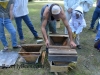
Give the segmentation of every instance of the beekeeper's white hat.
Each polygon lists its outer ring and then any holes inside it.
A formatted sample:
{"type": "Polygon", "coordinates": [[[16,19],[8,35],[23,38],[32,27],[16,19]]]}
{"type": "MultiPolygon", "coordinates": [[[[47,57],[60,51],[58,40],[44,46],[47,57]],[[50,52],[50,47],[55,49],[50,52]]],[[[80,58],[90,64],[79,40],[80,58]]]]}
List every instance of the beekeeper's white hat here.
{"type": "Polygon", "coordinates": [[[83,15],[83,8],[80,6],[79,6],[74,10],[77,11],[78,11],[82,13],[83,15]]]}

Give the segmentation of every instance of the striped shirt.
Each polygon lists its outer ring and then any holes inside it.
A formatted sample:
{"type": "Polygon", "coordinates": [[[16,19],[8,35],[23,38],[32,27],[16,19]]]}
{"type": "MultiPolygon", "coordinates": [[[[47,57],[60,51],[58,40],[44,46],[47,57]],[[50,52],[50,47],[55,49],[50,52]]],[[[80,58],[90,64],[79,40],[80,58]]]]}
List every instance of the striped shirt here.
{"type": "Polygon", "coordinates": [[[4,7],[0,4],[0,18],[9,18],[9,13],[11,4],[13,4],[13,0],[10,0],[7,5],[8,6],[4,7]]]}

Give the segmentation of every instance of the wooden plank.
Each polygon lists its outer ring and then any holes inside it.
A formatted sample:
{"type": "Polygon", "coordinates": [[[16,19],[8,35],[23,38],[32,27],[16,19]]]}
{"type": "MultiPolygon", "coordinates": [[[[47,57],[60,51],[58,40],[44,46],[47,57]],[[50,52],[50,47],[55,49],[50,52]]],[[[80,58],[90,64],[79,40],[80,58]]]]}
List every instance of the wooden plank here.
{"type": "Polygon", "coordinates": [[[57,37],[69,37],[69,35],[65,34],[49,34],[49,38],[50,36],[57,37]]]}
{"type": "Polygon", "coordinates": [[[30,53],[31,54],[40,54],[40,52],[17,52],[21,54],[23,53],[28,54],[30,53]]]}
{"type": "Polygon", "coordinates": [[[59,55],[65,54],[68,55],[66,54],[74,55],[72,54],[77,55],[77,53],[75,49],[48,49],[49,54],[54,55],[52,54],[56,55],[54,54],[59,55]]]}
{"type": "Polygon", "coordinates": [[[25,55],[23,56],[32,55],[40,55],[40,53],[27,53],[29,52],[25,53],[17,52],[22,56],[25,55]]]}
{"type": "Polygon", "coordinates": [[[77,59],[77,55],[49,55],[48,53],[48,60],[51,61],[62,61],[67,62],[71,62],[75,61],[76,63],[77,59]]]}
{"type": "Polygon", "coordinates": [[[54,50],[49,50],[49,54],[54,55],[77,55],[77,52],[76,51],[72,51],[60,50],[56,50],[52,51],[54,50]]]}
{"type": "Polygon", "coordinates": [[[20,46],[22,47],[26,47],[29,46],[27,47],[36,46],[43,46],[43,44],[24,44],[20,46]]]}
{"type": "Polygon", "coordinates": [[[17,52],[21,54],[22,53],[28,54],[26,53],[35,54],[40,54],[40,52],[17,52]]]}
{"type": "Polygon", "coordinates": [[[25,55],[21,56],[27,61],[25,62],[35,62],[38,58],[40,55],[25,55]]]}
{"type": "Polygon", "coordinates": [[[40,57],[41,53],[42,49],[41,51],[43,45],[41,44],[25,44],[23,45],[22,46],[22,47],[20,51],[21,52],[17,52],[27,61],[25,62],[34,62],[40,57]]]}
{"type": "Polygon", "coordinates": [[[54,48],[58,49],[57,48],[63,49],[61,48],[66,49],[71,49],[70,46],[55,46],[51,45],[50,44],[49,49],[52,48],[50,49],[54,48]]]}
{"type": "Polygon", "coordinates": [[[53,65],[53,62],[51,61],[49,61],[50,67],[50,72],[68,72],[68,67],[66,63],[66,66],[59,66],[53,65]]]}
{"type": "Polygon", "coordinates": [[[53,64],[56,66],[66,66],[71,62],[66,62],[58,61],[53,61],[53,64]]]}
{"type": "Polygon", "coordinates": [[[76,54],[77,55],[76,49],[72,49],[68,46],[50,46],[48,50],[48,53],[53,55],[54,53],[54,55],[59,54],[59,55],[62,54],[60,55],[65,54],[74,54],[75,55],[76,54]]]}

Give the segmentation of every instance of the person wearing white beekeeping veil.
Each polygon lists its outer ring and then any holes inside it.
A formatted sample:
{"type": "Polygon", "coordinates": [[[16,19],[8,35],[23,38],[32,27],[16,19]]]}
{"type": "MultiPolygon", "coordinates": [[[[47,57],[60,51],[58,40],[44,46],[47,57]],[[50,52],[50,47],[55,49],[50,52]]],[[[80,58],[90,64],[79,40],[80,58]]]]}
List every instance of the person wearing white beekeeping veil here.
{"type": "MultiPolygon", "coordinates": [[[[80,4],[80,0],[62,0],[64,1],[64,5],[65,13],[68,23],[71,18],[72,11],[76,9],[80,4]]],[[[68,34],[68,32],[66,28],[66,26],[64,32],[66,34],[68,34]]]]}
{"type": "Polygon", "coordinates": [[[73,38],[76,44],[78,49],[82,49],[81,48],[79,40],[79,38],[80,40],[79,35],[82,31],[85,26],[86,28],[86,23],[84,18],[83,15],[83,8],[80,6],[78,6],[72,13],[71,19],[69,20],[69,24],[72,30],[73,36],[73,38]]]}

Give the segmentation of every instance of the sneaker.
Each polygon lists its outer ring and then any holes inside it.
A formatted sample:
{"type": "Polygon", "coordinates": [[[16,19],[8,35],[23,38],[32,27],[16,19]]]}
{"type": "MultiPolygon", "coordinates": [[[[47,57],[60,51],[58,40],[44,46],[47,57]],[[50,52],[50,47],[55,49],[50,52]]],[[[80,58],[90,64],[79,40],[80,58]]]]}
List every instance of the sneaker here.
{"type": "Polygon", "coordinates": [[[13,49],[21,48],[21,46],[19,45],[15,46],[14,45],[13,49]]]}
{"type": "Polygon", "coordinates": [[[43,38],[38,36],[36,37],[34,38],[36,39],[41,39],[43,38]]]}
{"type": "Polygon", "coordinates": [[[78,47],[76,48],[81,49],[81,46],[79,45],[76,46],[78,47]]]}
{"type": "Polygon", "coordinates": [[[3,50],[0,51],[4,52],[8,50],[8,47],[6,45],[3,50]]]}
{"type": "Polygon", "coordinates": [[[21,45],[22,44],[25,44],[26,40],[20,40],[21,45]]]}

